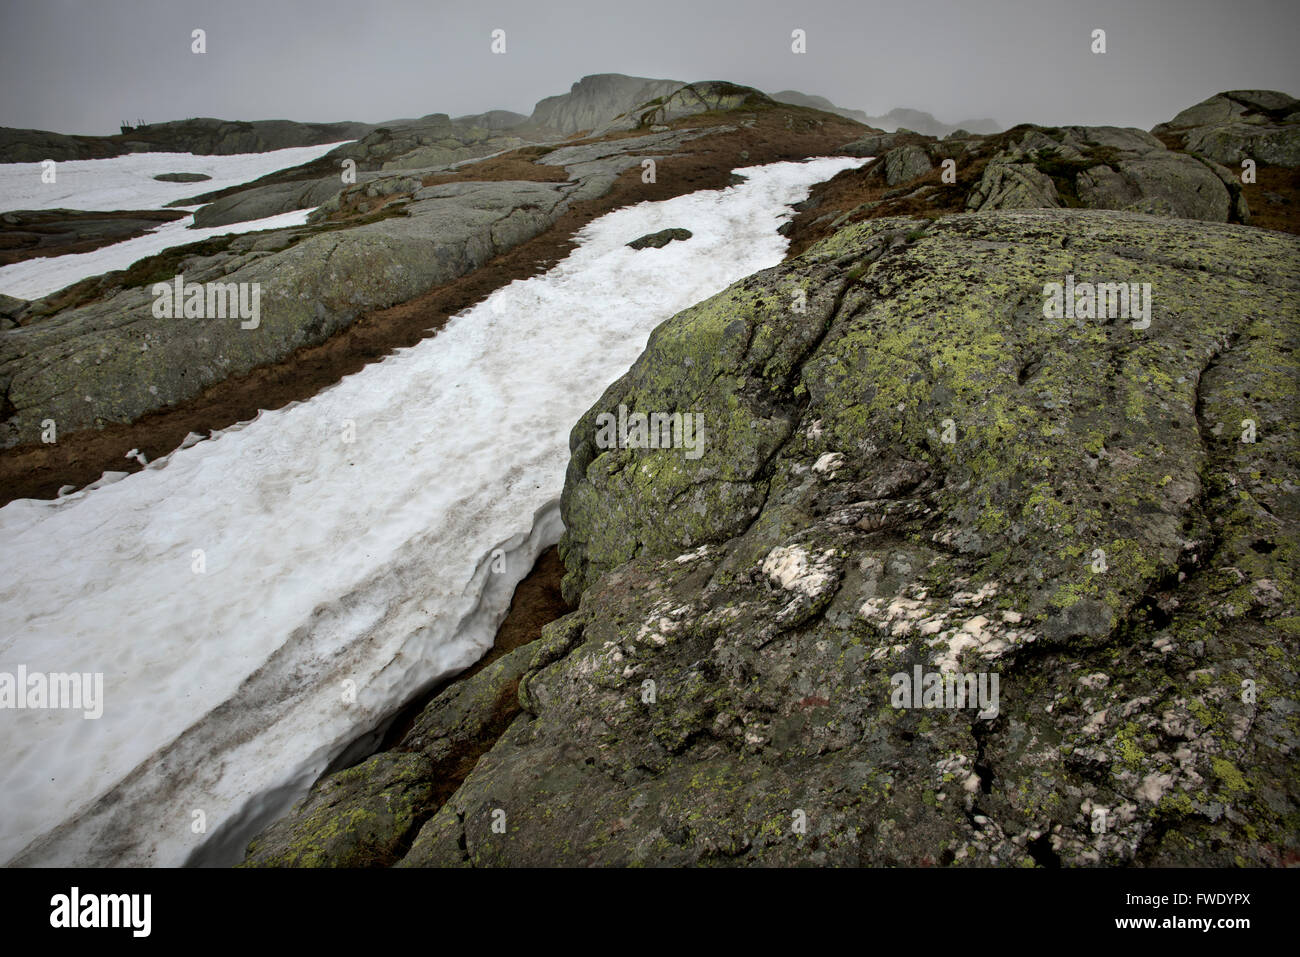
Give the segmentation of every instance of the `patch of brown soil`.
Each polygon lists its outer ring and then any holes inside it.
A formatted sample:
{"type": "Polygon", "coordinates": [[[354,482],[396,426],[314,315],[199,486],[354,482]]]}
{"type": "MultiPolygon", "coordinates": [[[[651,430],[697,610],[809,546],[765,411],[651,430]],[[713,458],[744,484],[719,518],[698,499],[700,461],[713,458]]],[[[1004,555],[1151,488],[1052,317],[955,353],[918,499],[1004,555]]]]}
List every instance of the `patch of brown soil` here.
{"type": "Polygon", "coordinates": [[[929,219],[965,211],[966,197],[982,177],[990,156],[984,155],[971,160],[958,161],[955,184],[943,184],[939,167],[896,187],[885,186],[882,179],[868,175],[883,161],[879,158],[864,167],[844,171],[825,183],[816,185],[787,232],[792,241],[786,259],[796,257],[814,244],[846,226],[863,220],[893,217],[913,217],[929,219]]]}
{"type": "Polygon", "coordinates": [[[456,170],[427,176],[422,179],[425,186],[430,186],[453,182],[476,181],[512,181],[565,182],[569,177],[562,166],[553,166],[534,162],[538,158],[551,151],[552,147],[536,147],[523,147],[506,154],[463,166],[456,170]]]}
{"type": "Polygon", "coordinates": [[[136,471],[141,467],[124,456],[134,447],[152,460],[177,448],[188,432],[203,434],[253,418],[259,410],[277,409],[292,401],[301,401],[398,348],[408,347],[435,333],[453,315],[477,303],[499,287],[547,269],[574,249],[573,235],[592,220],[618,207],[649,200],[663,200],[694,191],[727,187],[732,168],[829,154],[861,135],[864,127],[853,121],[800,107],[779,107],[737,115],[705,116],[697,125],[733,124],[747,115],[755,124],[686,143],[686,151],[660,160],[655,184],[641,183],[641,169],[626,170],[604,197],[575,204],[550,229],[471,272],[404,304],[366,314],[326,342],[301,349],[281,361],[217,384],[190,400],[147,415],[130,424],[60,435],[57,445],[28,444],[0,452],[0,505],[18,498],[53,498],[64,484],[79,487],[96,480],[105,470],[136,471]]]}
{"type": "Polygon", "coordinates": [[[395,193],[377,197],[367,197],[362,189],[353,188],[352,191],[343,193],[340,199],[340,208],[324,218],[323,223],[348,227],[360,225],[364,222],[375,221],[389,215],[405,215],[403,208],[412,198],[412,193],[395,193]]]}
{"type": "Polygon", "coordinates": [[[1300,168],[1289,168],[1272,166],[1259,166],[1256,172],[1256,183],[1243,185],[1242,189],[1251,213],[1251,225],[1261,228],[1300,234],[1300,168]]]}
{"type": "Polygon", "coordinates": [[[1186,137],[1184,133],[1173,132],[1153,133],[1154,135],[1168,150],[1181,152],[1185,150],[1185,141],[1186,137]]]}

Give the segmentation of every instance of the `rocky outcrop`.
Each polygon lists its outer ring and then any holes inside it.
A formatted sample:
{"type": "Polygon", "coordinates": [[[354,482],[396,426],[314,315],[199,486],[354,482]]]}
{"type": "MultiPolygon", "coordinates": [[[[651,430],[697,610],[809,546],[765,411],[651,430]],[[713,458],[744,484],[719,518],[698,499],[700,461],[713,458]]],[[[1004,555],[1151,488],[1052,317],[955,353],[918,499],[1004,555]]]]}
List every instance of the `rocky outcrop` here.
{"type": "Polygon", "coordinates": [[[338,175],[323,178],[286,183],[274,184],[237,191],[197,210],[194,216],[194,225],[198,228],[207,228],[257,220],[296,210],[318,207],[341,191],[343,186],[338,175]]]}
{"type": "Polygon", "coordinates": [[[0,162],[40,162],[46,159],[53,159],[57,161],[105,158],[121,155],[126,152],[125,148],[110,137],[62,134],[50,131],[16,128],[0,127],[0,162]]]}
{"type": "MultiPolygon", "coordinates": [[[[653,128],[655,132],[667,132],[666,124],[708,111],[727,111],[773,104],[759,91],[716,80],[687,84],[609,74],[587,77],[575,84],[570,94],[541,101],[532,117],[524,124],[513,121],[519,115],[500,111],[452,120],[445,114],[431,114],[420,119],[396,122],[372,129],[357,142],[344,144],[321,159],[292,170],[280,171],[244,187],[212,195],[176,201],[175,205],[189,205],[197,201],[212,200],[196,217],[196,225],[215,226],[261,218],[323,204],[340,192],[337,169],[344,160],[352,159],[359,171],[439,170],[539,142],[554,141],[559,135],[583,129],[600,138],[611,132],[653,128]]],[[[615,174],[625,167],[606,164],[615,174]]],[[[591,188],[603,192],[606,186],[593,183],[591,188]]]]}
{"type": "Polygon", "coordinates": [[[651,100],[669,96],[685,85],[682,81],[652,79],[615,74],[597,74],[584,77],[572,85],[569,93],[545,98],[537,103],[529,120],[530,125],[549,128],[567,134],[598,129],[615,117],[651,100]]]}
{"type": "Polygon", "coordinates": [[[518,693],[521,679],[558,659],[578,636],[577,631],[553,630],[548,637],[512,651],[466,679],[449,685],[420,715],[397,749],[376,754],[354,767],[326,777],[290,815],[275,823],[251,843],[244,866],[271,867],[310,866],[349,867],[386,866],[399,862],[422,825],[520,712],[518,693]]]}
{"type": "Polygon", "coordinates": [[[453,119],[453,123],[459,126],[471,128],[475,127],[493,131],[507,130],[527,122],[530,117],[511,111],[498,109],[488,111],[484,113],[460,116],[453,119]]]}
{"type": "Polygon", "coordinates": [[[533,140],[505,134],[501,129],[462,125],[451,121],[444,114],[436,114],[415,124],[380,129],[369,135],[353,148],[345,147],[338,154],[355,156],[361,164],[380,160],[382,170],[438,168],[520,147],[533,140]]]}
{"type": "Polygon", "coordinates": [[[887,133],[881,132],[868,133],[841,148],[840,152],[847,155],[866,157],[879,157],[899,146],[911,143],[923,143],[925,138],[908,130],[887,133]]]}
{"type": "Polygon", "coordinates": [[[975,209],[987,208],[992,209],[1055,208],[1064,205],[1050,176],[1032,165],[1005,161],[995,157],[986,167],[981,181],[972,192],[967,201],[968,208],[975,209]]]}
{"type": "Polygon", "coordinates": [[[0,294],[0,329],[7,329],[16,327],[19,323],[19,318],[28,305],[28,301],[6,295],[0,294]]]}
{"type": "Polygon", "coordinates": [[[821,210],[809,231],[819,238],[851,222],[902,215],[938,216],[960,211],[1045,208],[1109,209],[1216,222],[1251,223],[1252,216],[1243,185],[1233,172],[1205,156],[1169,148],[1159,137],[1138,129],[1113,127],[1045,127],[1022,125],[991,137],[958,131],[940,140],[905,129],[891,134],[870,133],[840,148],[845,154],[877,157],[874,163],[842,174],[828,186],[836,200],[821,210]]]}
{"type": "Polygon", "coordinates": [[[604,139],[597,142],[558,147],[538,159],[539,163],[551,166],[562,166],[572,178],[581,180],[582,184],[574,195],[579,200],[602,194],[612,186],[615,178],[625,170],[641,166],[646,159],[658,161],[695,139],[720,132],[727,132],[735,128],[724,126],[705,130],[665,130],[634,137],[604,139]]]}
{"type": "Polygon", "coordinates": [[[352,159],[360,170],[381,170],[438,168],[518,147],[536,138],[527,139],[496,129],[453,121],[447,114],[436,113],[414,120],[396,122],[375,128],[355,142],[342,145],[317,162],[337,168],[344,159],[352,159]]]}
{"type": "Polygon", "coordinates": [[[887,186],[894,186],[910,181],[929,172],[932,167],[927,151],[921,147],[909,145],[896,147],[885,154],[883,168],[887,186]]]}
{"type": "Polygon", "coordinates": [[[588,138],[598,142],[556,148],[554,155],[538,160],[547,165],[563,165],[584,182],[579,200],[604,194],[616,175],[632,165],[627,158],[640,149],[639,164],[647,148],[674,149],[695,134],[669,128],[671,123],[707,112],[733,112],[774,107],[775,103],[757,90],[717,80],[687,84],[602,74],[579,81],[571,94],[542,101],[538,112],[525,124],[515,124],[504,110],[481,115],[492,129],[475,124],[480,116],[452,120],[444,113],[377,127],[357,142],[344,144],[320,159],[293,169],[278,171],[244,186],[175,201],[175,206],[211,203],[196,216],[198,225],[224,225],[320,205],[329,210],[336,209],[340,191],[338,170],[346,160],[354,161],[361,183],[373,178],[364,174],[405,170],[426,173],[453,169],[472,161],[530,145],[551,145],[573,121],[592,124],[588,138]],[[607,140],[608,134],[643,129],[647,135],[629,140],[607,140]],[[667,92],[647,100],[636,99],[628,110],[623,101],[658,90],[667,92]]]}
{"type": "Polygon", "coordinates": [[[1300,166],[1300,100],[1278,91],[1229,91],[1212,97],[1180,113],[1172,120],[1153,129],[1153,133],[1181,139],[1184,149],[1235,168],[1245,159],[1254,159],[1257,163],[1292,168],[1300,166]]]}
{"type": "Polygon", "coordinates": [[[596,130],[597,135],[624,130],[655,129],[677,120],[711,111],[724,112],[772,105],[773,101],[755,89],[721,81],[704,81],[683,85],[670,94],[637,104],[634,108],[606,122],[596,130]]]}
{"type": "Polygon", "coordinates": [[[1237,221],[1249,221],[1230,173],[1209,161],[1169,150],[1155,137],[1139,130],[1110,127],[1068,127],[1057,129],[1032,129],[989,162],[981,182],[967,199],[968,209],[1003,209],[1069,205],[1097,209],[1125,210],[1217,222],[1229,222],[1236,206],[1237,221]]]}
{"type": "Polygon", "coordinates": [[[364,841],[401,865],[782,864],[948,865],[1285,864],[1300,855],[1294,758],[1300,735],[1295,649],[1300,599],[1295,583],[1300,455],[1295,440],[1300,241],[1284,234],[1111,211],[1053,209],[870,221],[842,230],[794,260],[746,279],[659,327],[639,360],[574,427],[564,496],[566,591],[581,607],[546,628],[539,658],[510,672],[522,711],[446,800],[414,809],[392,795],[405,774],[424,775],[448,727],[431,705],[432,736],[411,735],[370,774],[324,780],[299,810],[252,849],[259,863],[354,863],[372,853],[331,835],[365,813],[364,841]],[[635,412],[701,415],[704,452],[597,444],[597,416],[622,405],[635,412]],[[1133,299],[1103,298],[1104,309],[1054,310],[1051,283],[1138,283],[1133,299]],[[917,695],[933,674],[968,674],[979,705],[917,695]]]}
{"type": "Polygon", "coordinates": [[[534,141],[466,122],[483,118],[504,130],[509,117],[519,116],[502,111],[453,121],[443,113],[375,128],[357,141],[344,144],[317,160],[292,169],[278,171],[249,184],[175,202],[170,205],[188,205],[208,201],[196,214],[195,223],[199,227],[221,226],[324,205],[345,189],[339,173],[345,161],[353,161],[358,182],[365,182],[386,171],[419,171],[423,173],[449,169],[464,163],[517,148],[534,141]]]}

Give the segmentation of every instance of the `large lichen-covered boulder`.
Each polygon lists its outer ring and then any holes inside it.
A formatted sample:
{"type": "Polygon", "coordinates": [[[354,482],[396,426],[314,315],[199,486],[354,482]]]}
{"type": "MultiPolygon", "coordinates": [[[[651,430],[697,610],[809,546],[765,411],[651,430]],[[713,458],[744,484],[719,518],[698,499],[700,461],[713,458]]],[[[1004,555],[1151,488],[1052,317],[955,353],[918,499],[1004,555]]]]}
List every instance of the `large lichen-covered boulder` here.
{"type": "Polygon", "coordinates": [[[643,103],[669,96],[686,84],[679,81],[633,77],[620,74],[596,74],[584,77],[572,85],[568,93],[545,98],[538,101],[530,118],[530,125],[554,129],[567,134],[598,129],[614,118],[643,103]]]}
{"type": "Polygon", "coordinates": [[[1237,183],[1229,172],[1211,160],[1169,150],[1154,136],[1141,130],[1112,127],[1069,127],[1061,128],[1030,128],[1020,139],[990,159],[966,203],[969,210],[985,210],[1069,206],[1098,209],[1114,209],[1214,222],[1249,221],[1249,214],[1237,183]]]}
{"type": "Polygon", "coordinates": [[[1287,167],[1300,166],[1300,100],[1278,91],[1229,91],[1214,96],[1178,114],[1173,120],[1155,127],[1153,133],[1180,136],[1186,149],[1220,163],[1235,167],[1244,159],[1253,159],[1256,163],[1287,167]]]}
{"type": "Polygon", "coordinates": [[[1029,164],[1008,161],[1000,156],[992,159],[985,167],[981,179],[967,198],[967,209],[999,209],[1056,208],[1063,205],[1051,177],[1029,164]]]}
{"type": "Polygon", "coordinates": [[[910,181],[930,171],[932,167],[927,151],[916,145],[903,145],[890,150],[884,157],[884,171],[887,185],[894,186],[910,181]]]}
{"type": "Polygon", "coordinates": [[[1216,94],[1197,104],[1182,111],[1167,123],[1158,125],[1153,132],[1158,134],[1167,131],[1223,125],[1258,115],[1269,115],[1286,116],[1300,111],[1300,102],[1290,95],[1276,91],[1254,90],[1235,90],[1216,94]]]}
{"type": "Polygon", "coordinates": [[[774,105],[774,101],[758,90],[724,81],[702,81],[683,85],[673,92],[642,103],[605,123],[595,131],[596,135],[615,131],[649,128],[669,123],[674,120],[711,111],[729,111],[747,107],[774,105]]]}
{"type": "Polygon", "coordinates": [[[273,184],[238,191],[203,206],[194,213],[194,225],[198,228],[207,228],[257,220],[301,209],[317,207],[341,191],[344,187],[337,176],[273,184]]]}
{"type": "Polygon", "coordinates": [[[883,132],[871,132],[841,147],[839,152],[848,155],[863,157],[874,157],[881,156],[899,145],[899,141],[907,139],[914,135],[906,131],[889,133],[883,132]]]}
{"type": "Polygon", "coordinates": [[[418,833],[401,864],[1148,864],[1287,864],[1300,854],[1297,675],[1300,451],[1295,441],[1300,242],[1287,235],[1105,211],[1040,210],[862,222],[684,312],[657,329],[640,359],[574,427],[564,499],[566,587],[582,604],[556,626],[573,636],[571,650],[519,683],[522,714],[418,833]],[[701,416],[703,442],[608,443],[602,422],[618,411],[701,416]],[[899,698],[912,676],[968,675],[986,690],[979,706],[899,698]],[[1108,285],[1100,318],[1082,284],[1138,284],[1126,306],[1108,285]]]}

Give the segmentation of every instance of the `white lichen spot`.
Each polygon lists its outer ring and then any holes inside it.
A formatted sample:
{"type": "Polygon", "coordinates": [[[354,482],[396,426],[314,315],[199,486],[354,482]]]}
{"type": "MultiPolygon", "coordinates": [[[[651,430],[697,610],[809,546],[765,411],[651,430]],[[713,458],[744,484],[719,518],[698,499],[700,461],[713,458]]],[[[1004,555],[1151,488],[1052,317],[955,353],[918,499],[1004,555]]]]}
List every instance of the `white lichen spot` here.
{"type": "Polygon", "coordinates": [[[998,586],[996,582],[988,582],[972,592],[955,592],[950,600],[951,604],[958,606],[979,606],[998,594],[998,586]]]}
{"type": "Polygon", "coordinates": [[[813,557],[801,546],[777,546],[768,555],[762,564],[762,571],[775,584],[788,591],[793,591],[808,597],[816,596],[825,590],[833,581],[831,561],[834,556],[833,550],[828,550],[818,557],[813,557]]]}
{"type": "Polygon", "coordinates": [[[832,479],[843,465],[845,456],[839,452],[827,452],[818,458],[812,468],[815,473],[823,475],[828,479],[832,479]]]}
{"type": "Polygon", "coordinates": [[[941,615],[937,615],[922,620],[918,625],[918,631],[923,636],[931,636],[936,634],[943,629],[946,619],[941,615]]]}
{"type": "Polygon", "coordinates": [[[1169,774],[1154,773],[1145,777],[1137,792],[1138,796],[1155,805],[1172,785],[1173,777],[1169,774]]]}

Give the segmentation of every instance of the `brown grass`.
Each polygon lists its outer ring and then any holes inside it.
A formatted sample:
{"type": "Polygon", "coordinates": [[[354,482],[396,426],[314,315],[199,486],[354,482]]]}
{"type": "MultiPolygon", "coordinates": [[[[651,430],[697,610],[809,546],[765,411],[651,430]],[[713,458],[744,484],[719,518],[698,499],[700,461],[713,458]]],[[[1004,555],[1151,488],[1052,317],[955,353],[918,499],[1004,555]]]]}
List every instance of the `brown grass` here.
{"type": "Polygon", "coordinates": [[[1242,189],[1251,213],[1251,226],[1295,234],[1300,234],[1300,168],[1290,169],[1284,167],[1260,166],[1256,170],[1257,178],[1256,184],[1243,184],[1242,189]],[[1276,199],[1271,199],[1264,193],[1272,193],[1276,199]]]}

